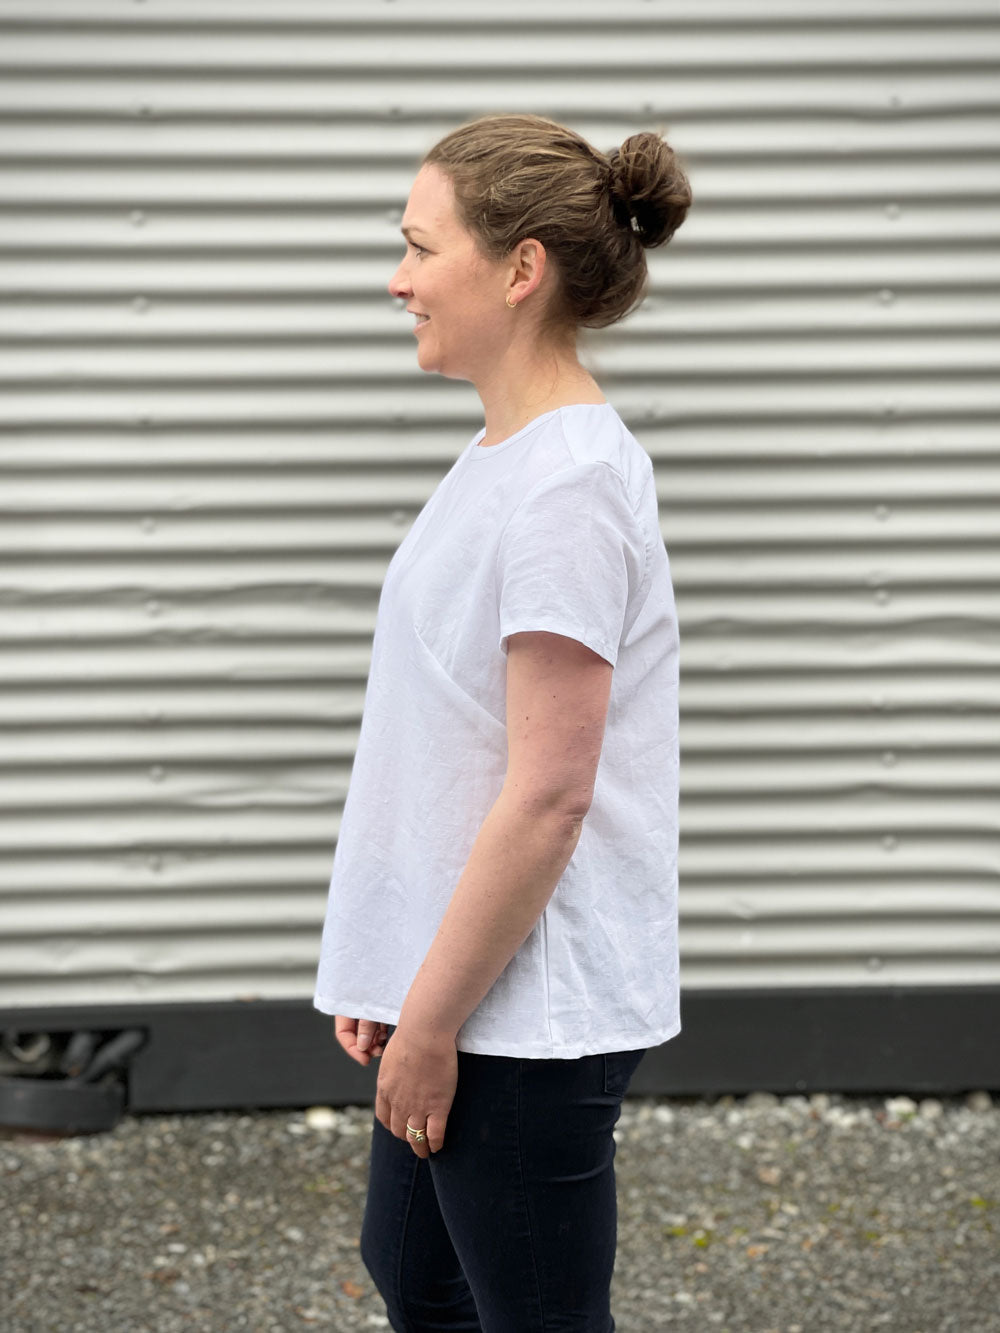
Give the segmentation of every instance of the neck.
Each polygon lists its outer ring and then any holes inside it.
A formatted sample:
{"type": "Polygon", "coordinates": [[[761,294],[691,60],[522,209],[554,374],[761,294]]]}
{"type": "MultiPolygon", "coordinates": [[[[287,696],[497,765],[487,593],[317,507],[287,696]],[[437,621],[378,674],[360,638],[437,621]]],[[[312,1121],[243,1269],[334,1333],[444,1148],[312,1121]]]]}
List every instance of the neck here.
{"type": "Polygon", "coordinates": [[[537,346],[512,344],[483,377],[478,377],[474,384],[484,406],[486,431],[480,444],[486,446],[502,442],[539,416],[558,407],[579,403],[602,403],[607,401],[593,377],[580,363],[575,348],[549,349],[543,353],[537,346]]]}

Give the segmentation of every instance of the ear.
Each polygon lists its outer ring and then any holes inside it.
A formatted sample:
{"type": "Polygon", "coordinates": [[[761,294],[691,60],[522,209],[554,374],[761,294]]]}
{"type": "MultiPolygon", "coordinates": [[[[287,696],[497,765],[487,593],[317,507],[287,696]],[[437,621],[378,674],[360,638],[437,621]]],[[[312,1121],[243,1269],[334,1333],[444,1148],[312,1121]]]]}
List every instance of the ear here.
{"type": "Polygon", "coordinates": [[[506,287],[506,293],[514,304],[518,304],[536,290],[541,282],[545,269],[547,257],[545,249],[541,242],[533,238],[527,238],[516,245],[509,258],[506,287]]]}

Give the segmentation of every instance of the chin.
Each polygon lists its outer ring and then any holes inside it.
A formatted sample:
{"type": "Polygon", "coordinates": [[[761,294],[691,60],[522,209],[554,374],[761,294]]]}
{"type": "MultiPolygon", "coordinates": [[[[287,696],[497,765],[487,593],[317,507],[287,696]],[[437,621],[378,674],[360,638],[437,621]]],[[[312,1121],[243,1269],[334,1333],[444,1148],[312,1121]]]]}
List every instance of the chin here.
{"type": "Polygon", "coordinates": [[[425,351],[422,347],[418,347],[417,363],[419,368],[423,371],[429,373],[438,372],[437,358],[428,351],[425,351]]]}
{"type": "Polygon", "coordinates": [[[429,357],[418,357],[418,366],[424,373],[436,373],[448,378],[465,379],[469,377],[443,363],[441,358],[429,357]]]}
{"type": "Polygon", "coordinates": [[[472,382],[473,377],[469,370],[456,362],[454,356],[449,356],[438,347],[419,343],[417,349],[417,361],[419,369],[426,373],[436,373],[444,377],[472,382]]]}

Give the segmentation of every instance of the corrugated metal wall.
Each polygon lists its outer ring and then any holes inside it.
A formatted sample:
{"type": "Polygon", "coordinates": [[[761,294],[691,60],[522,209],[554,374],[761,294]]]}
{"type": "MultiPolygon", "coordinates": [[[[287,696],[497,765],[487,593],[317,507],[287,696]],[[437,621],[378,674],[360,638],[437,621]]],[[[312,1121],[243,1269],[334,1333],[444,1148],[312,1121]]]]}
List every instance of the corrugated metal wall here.
{"type": "Polygon", "coordinates": [[[652,258],[653,295],[639,316],[587,343],[604,388],[655,460],[683,627],[683,971],[686,985],[964,983],[1000,980],[998,398],[998,23],[993,1],[803,0],[464,4],[178,0],[63,4],[0,3],[0,282],[3,290],[0,479],[0,744],[0,1005],[310,995],[333,847],[356,736],[380,578],[408,523],[481,421],[472,387],[420,375],[407,318],[384,291],[402,248],[397,229],[417,158],[449,127],[484,110],[531,109],[568,121],[605,149],[644,125],[664,125],[690,167],[697,205],[674,243],[652,258]]]}

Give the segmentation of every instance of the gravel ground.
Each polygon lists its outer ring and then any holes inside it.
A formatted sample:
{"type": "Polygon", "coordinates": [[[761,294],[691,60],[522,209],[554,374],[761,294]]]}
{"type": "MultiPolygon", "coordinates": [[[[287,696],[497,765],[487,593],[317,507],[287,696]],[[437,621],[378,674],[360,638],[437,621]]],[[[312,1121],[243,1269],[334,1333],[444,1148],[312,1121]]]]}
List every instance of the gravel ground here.
{"type": "MultiPolygon", "coordinates": [[[[621,1236],[614,1294],[619,1333],[682,1327],[697,1333],[824,1333],[834,1330],[928,1333],[1000,1331],[1000,1108],[985,1092],[947,1101],[825,1096],[779,1098],[759,1092],[747,1098],[627,1100],[617,1133],[621,1236]]],[[[0,1258],[0,1329],[7,1333],[151,1333],[386,1329],[389,1323],[358,1254],[371,1111],[367,1107],[300,1111],[129,1117],[108,1135],[47,1140],[0,1132],[4,1209],[0,1258]]]]}

